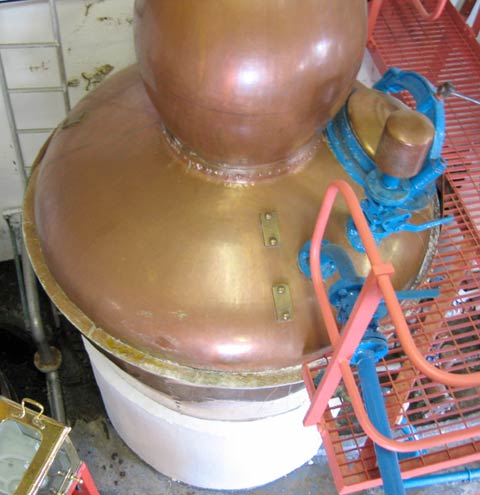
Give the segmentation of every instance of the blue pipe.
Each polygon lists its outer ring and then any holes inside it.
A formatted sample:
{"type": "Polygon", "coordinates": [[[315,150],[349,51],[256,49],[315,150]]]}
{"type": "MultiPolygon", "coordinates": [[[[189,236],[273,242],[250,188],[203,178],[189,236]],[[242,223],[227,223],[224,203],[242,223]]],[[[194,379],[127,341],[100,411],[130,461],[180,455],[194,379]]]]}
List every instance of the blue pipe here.
{"type": "Polygon", "coordinates": [[[427,487],[433,485],[455,482],[469,482],[480,478],[480,469],[471,469],[465,468],[465,470],[448,473],[438,474],[404,480],[404,485],[406,489],[427,487]]]}
{"type": "Polygon", "coordinates": [[[441,159],[431,160],[429,164],[421,170],[417,176],[413,177],[410,181],[412,188],[412,195],[424,190],[427,186],[433,182],[438,178],[443,175],[445,171],[447,166],[445,160],[441,159]]]}
{"type": "MultiPolygon", "coordinates": [[[[388,417],[386,412],[381,388],[376,369],[375,353],[372,350],[367,349],[357,351],[355,358],[361,385],[362,394],[368,415],[372,423],[375,424],[380,433],[389,438],[392,438],[388,417]]],[[[399,463],[398,454],[395,452],[387,450],[380,446],[375,444],[378,465],[383,481],[384,491],[386,495],[406,495],[405,489],[401,474],[399,463]]]]}
{"type": "MultiPolygon", "coordinates": [[[[480,469],[465,469],[461,471],[431,475],[403,480],[401,475],[398,454],[375,445],[378,465],[383,481],[384,490],[386,495],[406,495],[405,490],[455,482],[469,482],[480,479],[480,469]]],[[[354,358],[354,363],[357,367],[364,401],[369,418],[376,426],[380,433],[387,437],[392,438],[388,417],[384,405],[383,396],[376,369],[377,357],[374,350],[361,345],[354,358]]]]}

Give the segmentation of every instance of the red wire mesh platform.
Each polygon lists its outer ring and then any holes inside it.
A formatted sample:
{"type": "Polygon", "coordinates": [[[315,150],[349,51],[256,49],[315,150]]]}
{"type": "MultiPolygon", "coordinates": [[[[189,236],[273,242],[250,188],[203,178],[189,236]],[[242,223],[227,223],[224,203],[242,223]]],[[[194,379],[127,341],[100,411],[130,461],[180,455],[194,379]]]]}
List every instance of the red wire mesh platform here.
{"type": "MultiPolygon", "coordinates": [[[[449,167],[443,182],[443,213],[454,218],[453,222],[443,227],[430,274],[421,288],[438,288],[441,294],[438,298],[405,307],[408,322],[417,346],[428,360],[445,371],[464,374],[480,370],[480,107],[453,97],[446,100],[447,134],[443,155],[448,161],[449,167]]],[[[459,92],[480,100],[480,47],[457,11],[449,3],[438,21],[430,22],[421,19],[416,10],[405,0],[385,0],[373,36],[371,52],[380,71],[393,67],[419,72],[437,85],[446,81],[451,81],[459,92]]],[[[480,390],[476,388],[454,388],[432,382],[414,368],[402,350],[393,330],[387,324],[385,331],[389,338],[389,354],[377,366],[394,438],[405,441],[442,435],[446,431],[456,431],[480,424],[480,390]]],[[[339,494],[347,494],[382,484],[372,443],[360,427],[342,384],[337,391],[336,403],[332,402],[319,426],[339,494]]],[[[414,477],[480,460],[480,439],[472,439],[416,453],[401,460],[403,478],[414,477]]],[[[312,370],[312,376],[325,371],[331,355],[326,355],[323,363],[312,370]]],[[[424,5],[432,11],[437,1],[426,1],[424,5]]]]}

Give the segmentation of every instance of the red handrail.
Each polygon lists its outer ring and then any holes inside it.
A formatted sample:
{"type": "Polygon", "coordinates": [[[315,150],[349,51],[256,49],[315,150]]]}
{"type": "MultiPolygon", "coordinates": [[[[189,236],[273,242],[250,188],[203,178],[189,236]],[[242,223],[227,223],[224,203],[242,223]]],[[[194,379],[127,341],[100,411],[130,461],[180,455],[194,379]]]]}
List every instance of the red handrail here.
{"type": "Polygon", "coordinates": [[[335,180],[327,189],[320,211],[312,239],[310,254],[312,279],[317,298],[331,343],[335,350],[334,355],[318,388],[313,391],[313,384],[309,383],[309,374],[308,365],[304,365],[303,374],[306,385],[312,395],[312,404],[304,420],[306,427],[316,424],[322,416],[342,377],[339,361],[345,358],[351,358],[360,343],[366,328],[370,322],[381,300],[382,295],[377,282],[378,277],[390,277],[394,271],[392,264],[383,264],[377,249],[375,241],[357,198],[353,190],[345,181],[335,180]],[[341,336],[338,329],[323,282],[320,265],[321,247],[326,228],[336,197],[340,191],[346,202],[370,260],[372,267],[341,336]]]}
{"type": "MultiPolygon", "coordinates": [[[[425,8],[421,0],[409,0],[420,14],[423,19],[430,21],[436,21],[443,12],[449,0],[439,0],[435,8],[432,12],[428,12],[425,8]]],[[[384,0],[373,0],[371,3],[368,22],[368,41],[369,47],[373,42],[372,38],[373,36],[373,32],[384,0]]]]}
{"type": "Polygon", "coordinates": [[[430,449],[451,443],[468,440],[473,438],[480,437],[480,426],[471,427],[450,432],[445,432],[441,435],[433,436],[421,439],[402,441],[391,439],[381,434],[372,423],[365,408],[353,374],[348,361],[342,361],[340,364],[344,380],[345,386],[349,395],[356,417],[366,435],[375,443],[388,450],[404,453],[430,449]]]}
{"type": "Polygon", "coordinates": [[[427,11],[421,1],[422,0],[410,0],[411,4],[412,3],[423,18],[430,21],[436,21],[440,16],[443,12],[447,3],[450,0],[439,0],[435,8],[431,13],[427,11]]]}
{"type": "Polygon", "coordinates": [[[394,272],[386,273],[379,273],[380,267],[387,266],[382,260],[369,226],[357,197],[351,187],[345,181],[336,180],[328,187],[312,238],[310,253],[312,279],[317,298],[326,322],[327,329],[331,342],[334,348],[339,339],[338,329],[323,283],[320,264],[321,246],[331,210],[338,192],[342,194],[346,202],[363,243],[380,291],[383,296],[398,337],[403,348],[413,364],[426,376],[433,380],[450,386],[466,388],[480,386],[480,372],[465,374],[456,374],[439,369],[426,360],[422,352],[418,349],[408,327],[401,307],[392,284],[390,276],[394,272]]]}

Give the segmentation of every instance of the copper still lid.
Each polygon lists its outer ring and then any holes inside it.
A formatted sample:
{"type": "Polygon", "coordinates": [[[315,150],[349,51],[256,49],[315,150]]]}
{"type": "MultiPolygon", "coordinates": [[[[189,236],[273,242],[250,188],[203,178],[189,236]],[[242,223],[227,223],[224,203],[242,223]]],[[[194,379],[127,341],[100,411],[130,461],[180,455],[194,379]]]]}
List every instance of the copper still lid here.
{"type": "MultiPolygon", "coordinates": [[[[269,387],[300,382],[300,363],[329,344],[310,281],[297,266],[298,251],[310,237],[325,190],[333,178],[347,179],[362,194],[315,131],[343,104],[353,80],[365,33],[365,1],[333,2],[329,0],[202,1],[142,0],[137,2],[137,44],[140,56],[148,59],[112,77],[80,103],[54,134],[33,171],[25,199],[24,230],[27,247],[38,277],[56,304],[84,334],[136,376],[167,376],[199,385],[226,387],[269,387]],[[231,64],[250,60],[255,46],[266,64],[265,49],[280,50],[271,60],[270,93],[262,84],[241,97],[224,83],[231,64]],[[235,176],[221,173],[232,165],[239,172],[259,167],[267,180],[235,180],[235,176]],[[267,164],[287,157],[300,152],[304,159],[279,173],[267,164]],[[290,92],[287,74],[294,60],[306,62],[304,71],[290,73],[300,86],[290,92]],[[319,69],[314,40],[326,47],[324,71],[319,69]],[[233,29],[235,43],[226,47],[222,22],[233,29]],[[165,44],[160,43],[162,30],[152,32],[153,21],[165,30],[165,44]],[[203,157],[197,161],[186,151],[195,148],[203,157]],[[211,29],[207,29],[205,14],[199,4],[210,14],[211,29]],[[230,159],[230,165],[205,161],[209,157],[219,161],[230,159]],[[239,100],[244,105],[239,113],[234,110],[239,100]],[[252,21],[252,11],[264,24],[252,21]],[[277,45],[260,40],[273,37],[277,45]],[[285,69],[274,68],[285,60],[285,69]],[[190,52],[197,42],[199,52],[190,52]],[[277,298],[278,287],[286,289],[277,298]]],[[[431,237],[429,232],[406,232],[386,238],[381,245],[382,256],[399,268],[394,281],[397,288],[411,287],[423,274],[431,237]]],[[[353,250],[346,235],[347,211],[341,200],[335,208],[327,239],[347,248],[360,274],[366,274],[369,268],[363,255],[353,250]]],[[[416,223],[432,220],[433,204],[413,216],[416,223]]]]}
{"type": "Polygon", "coordinates": [[[376,153],[375,159],[380,170],[385,173],[398,178],[411,178],[418,174],[422,168],[435,136],[435,128],[429,119],[421,113],[410,110],[399,110],[392,113],[387,120],[376,153]]]}
{"type": "Polygon", "coordinates": [[[398,99],[392,96],[373,89],[369,89],[363,86],[358,86],[348,99],[347,106],[348,117],[353,130],[362,147],[371,158],[374,159],[386,122],[391,114],[398,110],[408,110],[408,107],[398,99]]]}

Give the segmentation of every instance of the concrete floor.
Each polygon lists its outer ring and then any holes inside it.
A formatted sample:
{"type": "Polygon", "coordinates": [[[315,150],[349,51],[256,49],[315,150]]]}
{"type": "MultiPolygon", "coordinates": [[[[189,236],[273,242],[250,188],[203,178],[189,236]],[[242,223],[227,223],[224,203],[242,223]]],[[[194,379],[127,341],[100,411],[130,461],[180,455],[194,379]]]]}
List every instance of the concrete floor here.
{"type": "MultiPolygon", "coordinates": [[[[77,421],[72,433],[72,438],[82,459],[86,461],[102,495],[217,495],[222,492],[210,490],[201,490],[170,479],[156,472],[137,457],[120,439],[107,419],[102,417],[90,422],[77,421]]],[[[251,490],[232,492],[241,495],[338,495],[330,474],[326,457],[321,451],[311,462],[285,477],[271,484],[251,490]]],[[[449,484],[420,489],[407,490],[408,495],[480,495],[480,481],[474,482],[449,484]]],[[[372,495],[379,495],[384,492],[380,488],[361,493],[372,495]]],[[[152,445],[152,449],[161,449],[162,445],[152,445]]]]}

